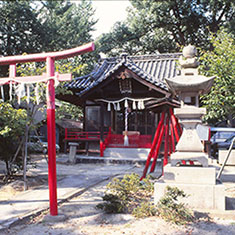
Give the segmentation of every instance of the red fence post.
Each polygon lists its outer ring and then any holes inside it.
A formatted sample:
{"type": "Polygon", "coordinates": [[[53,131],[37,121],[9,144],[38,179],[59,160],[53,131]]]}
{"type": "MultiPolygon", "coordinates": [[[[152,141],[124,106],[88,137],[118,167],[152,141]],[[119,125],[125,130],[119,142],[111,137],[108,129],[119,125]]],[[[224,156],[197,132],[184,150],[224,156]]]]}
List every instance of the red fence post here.
{"type": "Polygon", "coordinates": [[[102,140],[100,140],[100,157],[103,157],[104,155],[104,144],[102,140]]]}

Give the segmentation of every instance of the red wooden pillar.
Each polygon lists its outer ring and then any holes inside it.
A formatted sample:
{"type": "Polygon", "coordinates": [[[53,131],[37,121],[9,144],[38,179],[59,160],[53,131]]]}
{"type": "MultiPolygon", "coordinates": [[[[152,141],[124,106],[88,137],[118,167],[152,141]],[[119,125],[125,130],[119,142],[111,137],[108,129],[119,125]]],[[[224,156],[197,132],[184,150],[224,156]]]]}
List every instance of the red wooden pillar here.
{"type": "Polygon", "coordinates": [[[104,155],[104,145],[105,147],[104,142],[104,103],[102,102],[100,106],[100,157],[103,157],[104,155]]]}
{"type": "MultiPolygon", "coordinates": [[[[50,210],[50,214],[53,216],[58,215],[57,198],[57,188],[56,167],[56,139],[55,130],[56,132],[55,125],[55,96],[54,79],[50,79],[48,82],[47,87],[47,121],[48,143],[48,178],[49,190],[50,210]]],[[[47,77],[49,78],[54,76],[54,61],[51,57],[47,57],[46,61],[47,65],[47,77]]]]}
{"type": "Polygon", "coordinates": [[[168,148],[169,142],[169,116],[167,116],[166,123],[165,132],[165,136],[164,151],[164,157],[163,166],[167,165],[168,161],[168,150],[169,146],[168,148]]]}
{"type": "Polygon", "coordinates": [[[170,122],[170,126],[171,136],[172,152],[175,152],[175,144],[174,135],[174,131],[172,122],[170,122]]]}
{"type": "Polygon", "coordinates": [[[143,174],[140,180],[141,180],[146,177],[146,176],[149,166],[151,159],[153,156],[159,136],[161,128],[164,122],[165,114],[165,113],[163,110],[161,117],[161,118],[158,124],[155,134],[153,142],[147,159],[143,173],[143,174]]]}
{"type": "Polygon", "coordinates": [[[151,166],[150,173],[154,171],[155,169],[156,162],[158,157],[159,152],[162,142],[162,138],[163,140],[165,126],[163,122],[163,124],[161,126],[160,136],[157,144],[156,150],[153,157],[153,161],[151,166]]]}
{"type": "Polygon", "coordinates": [[[172,122],[175,135],[177,143],[179,140],[179,134],[177,128],[177,120],[173,113],[172,109],[170,109],[171,118],[171,122],[172,122]]]}
{"type": "MultiPolygon", "coordinates": [[[[168,153],[169,151],[169,157],[172,153],[172,145],[171,141],[172,143],[171,139],[171,135],[169,135],[168,140],[169,145],[169,149],[168,153]]],[[[170,125],[170,124],[169,123],[169,125],[170,125]]]]}

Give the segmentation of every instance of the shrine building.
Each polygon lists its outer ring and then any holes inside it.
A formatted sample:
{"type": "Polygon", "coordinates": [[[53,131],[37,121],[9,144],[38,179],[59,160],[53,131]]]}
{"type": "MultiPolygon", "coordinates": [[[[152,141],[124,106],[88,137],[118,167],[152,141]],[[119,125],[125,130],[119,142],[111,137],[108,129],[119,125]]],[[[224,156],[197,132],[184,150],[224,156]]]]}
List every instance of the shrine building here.
{"type": "Polygon", "coordinates": [[[68,130],[65,134],[65,141],[77,141],[86,142],[89,149],[88,142],[94,142],[90,146],[94,147],[94,143],[104,145],[107,147],[147,148],[151,147],[152,140],[162,112],[169,110],[169,108],[179,107],[179,102],[173,98],[166,85],[164,78],[172,78],[179,74],[177,67],[177,61],[182,53],[170,53],[166,54],[143,55],[131,56],[124,54],[118,57],[100,59],[91,73],[84,76],[75,78],[65,86],[74,94],[59,95],[58,98],[83,108],[84,119],[83,128],[83,132],[76,133],[68,130]],[[125,144],[125,135],[129,139],[125,144]]]}

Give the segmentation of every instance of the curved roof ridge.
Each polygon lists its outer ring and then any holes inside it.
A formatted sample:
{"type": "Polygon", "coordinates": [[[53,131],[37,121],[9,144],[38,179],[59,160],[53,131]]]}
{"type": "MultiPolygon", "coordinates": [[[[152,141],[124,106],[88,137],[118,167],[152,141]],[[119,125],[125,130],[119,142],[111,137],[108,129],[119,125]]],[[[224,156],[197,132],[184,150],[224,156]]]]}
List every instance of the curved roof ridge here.
{"type": "MultiPolygon", "coordinates": [[[[158,59],[166,59],[164,58],[174,59],[179,58],[182,53],[163,53],[161,54],[153,54],[135,55],[127,55],[126,58],[134,60],[141,60],[158,59]]],[[[109,63],[113,63],[119,60],[124,56],[122,55],[114,57],[100,58],[99,62],[107,61],[109,63]]]]}
{"type": "Polygon", "coordinates": [[[177,75],[176,60],[180,57],[181,53],[166,53],[164,54],[136,55],[132,56],[131,55],[123,54],[117,57],[112,57],[100,59],[98,63],[95,65],[93,70],[90,74],[80,77],[74,79],[70,82],[68,87],[71,88],[79,89],[81,94],[83,94],[100,83],[111,75],[122,66],[124,66],[131,70],[143,79],[167,91],[167,87],[164,81],[165,78],[171,78],[177,75]]]}

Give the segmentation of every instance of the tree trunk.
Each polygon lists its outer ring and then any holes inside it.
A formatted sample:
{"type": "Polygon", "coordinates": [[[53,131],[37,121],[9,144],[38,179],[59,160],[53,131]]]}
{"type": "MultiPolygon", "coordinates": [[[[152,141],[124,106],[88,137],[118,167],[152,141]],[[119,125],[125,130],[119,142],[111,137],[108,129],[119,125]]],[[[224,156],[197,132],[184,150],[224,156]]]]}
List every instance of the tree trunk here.
{"type": "Polygon", "coordinates": [[[27,149],[28,150],[27,146],[28,140],[28,127],[26,124],[25,137],[25,146],[23,158],[23,176],[24,186],[24,190],[27,190],[28,189],[27,180],[26,174],[27,168],[27,157],[28,153],[27,149]]]}

